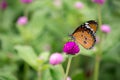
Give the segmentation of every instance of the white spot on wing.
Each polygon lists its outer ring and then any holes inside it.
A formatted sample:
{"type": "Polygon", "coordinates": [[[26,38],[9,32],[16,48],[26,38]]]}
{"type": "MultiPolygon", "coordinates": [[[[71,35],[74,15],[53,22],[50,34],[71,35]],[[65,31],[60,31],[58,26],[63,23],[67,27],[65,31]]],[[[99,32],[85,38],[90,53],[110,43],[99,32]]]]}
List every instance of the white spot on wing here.
{"type": "Polygon", "coordinates": [[[85,26],[90,29],[89,25],[86,24],[85,26]]]}
{"type": "Polygon", "coordinates": [[[87,25],[90,23],[85,23],[87,25]]]}

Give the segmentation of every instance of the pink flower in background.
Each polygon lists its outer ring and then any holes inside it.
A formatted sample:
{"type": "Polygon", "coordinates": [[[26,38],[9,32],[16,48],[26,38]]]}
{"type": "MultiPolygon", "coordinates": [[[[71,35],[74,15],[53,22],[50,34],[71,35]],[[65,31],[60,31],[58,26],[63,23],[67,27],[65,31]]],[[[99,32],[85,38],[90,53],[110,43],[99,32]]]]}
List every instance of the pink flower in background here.
{"type": "Polygon", "coordinates": [[[73,55],[77,54],[80,50],[78,45],[74,42],[68,42],[64,45],[63,50],[63,52],[66,52],[66,54],[70,54],[73,55]]]}
{"type": "Polygon", "coordinates": [[[0,3],[0,8],[4,10],[5,9],[6,9],[8,5],[6,1],[7,0],[2,0],[0,3]]]}
{"type": "Polygon", "coordinates": [[[94,2],[98,4],[103,5],[105,2],[105,0],[91,0],[94,2]]]}
{"type": "Polygon", "coordinates": [[[18,18],[17,23],[19,25],[23,25],[27,24],[28,20],[29,19],[25,16],[22,16],[18,18]]]}
{"type": "Polygon", "coordinates": [[[53,4],[58,7],[60,7],[62,3],[61,0],[54,0],[53,4]]]}
{"type": "Polygon", "coordinates": [[[105,33],[110,33],[111,31],[111,29],[109,25],[104,24],[104,25],[101,26],[101,31],[105,33]]]}
{"type": "Polygon", "coordinates": [[[58,53],[53,53],[50,57],[49,62],[50,64],[55,65],[59,64],[63,61],[63,57],[62,54],[58,53]]]}
{"type": "Polygon", "coordinates": [[[73,80],[69,77],[67,77],[67,80],[73,80]]]}
{"type": "Polygon", "coordinates": [[[75,4],[75,8],[80,9],[82,9],[84,6],[85,5],[81,2],[76,2],[75,4]]]}
{"type": "Polygon", "coordinates": [[[21,0],[22,3],[26,3],[27,4],[32,2],[34,0],[21,0]]]}

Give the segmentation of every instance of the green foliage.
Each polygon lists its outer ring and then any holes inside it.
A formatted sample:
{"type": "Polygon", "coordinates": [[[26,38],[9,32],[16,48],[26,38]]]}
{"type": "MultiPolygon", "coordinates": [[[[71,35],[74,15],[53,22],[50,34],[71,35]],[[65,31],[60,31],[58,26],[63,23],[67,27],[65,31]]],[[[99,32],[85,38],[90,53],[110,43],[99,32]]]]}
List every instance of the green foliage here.
{"type": "Polygon", "coordinates": [[[77,79],[81,80],[85,80],[85,76],[82,70],[76,70],[76,73],[75,71],[72,77],[73,77],[73,80],[79,80],[77,79]]]}
{"type": "Polygon", "coordinates": [[[56,65],[58,66],[49,66],[51,67],[47,69],[42,71],[43,75],[42,73],[41,78],[43,80],[48,80],[46,79],[53,80],[57,80],[55,79],[59,80],[63,80],[64,76],[64,74],[63,67],[60,65],[56,65]]]}
{"type": "MultiPolygon", "coordinates": [[[[24,64],[28,64],[29,65],[28,73],[29,71],[28,79],[32,80],[36,80],[37,72],[39,71],[41,72],[42,80],[62,80],[64,76],[64,71],[61,65],[55,66],[51,66],[49,63],[49,56],[54,52],[61,52],[62,54],[62,49],[63,45],[67,40],[68,42],[68,35],[72,33],[75,29],[78,26],[82,23],[88,20],[96,20],[97,22],[97,9],[96,5],[89,0],[81,0],[84,4],[84,8],[82,9],[77,9],[74,7],[74,3],[80,0],[61,0],[63,5],[59,6],[55,6],[54,4],[54,0],[35,0],[30,4],[23,4],[18,0],[6,0],[8,4],[8,7],[4,10],[0,10],[0,73],[0,80],[23,80],[23,78],[27,75],[23,74],[24,72],[24,64]],[[22,26],[18,25],[17,21],[20,16],[24,16],[28,17],[28,22],[26,25],[22,26]],[[32,75],[33,77],[30,76],[32,75]]],[[[119,20],[120,14],[119,6],[120,1],[118,0],[106,0],[105,4],[101,6],[102,8],[102,23],[110,25],[112,31],[108,34],[103,34],[102,45],[101,43],[102,49],[102,61],[100,71],[100,80],[120,80],[120,76],[119,78],[120,72],[120,49],[119,51],[120,43],[120,26],[119,28],[120,22],[119,23],[120,19],[119,20]]],[[[70,72],[72,72],[70,74],[73,80],[90,80],[92,75],[92,72],[90,76],[91,77],[86,76],[86,72],[89,68],[86,69],[86,66],[91,68],[91,64],[93,70],[93,65],[94,63],[93,58],[95,54],[98,50],[98,44],[96,44],[93,50],[87,50],[80,46],[80,53],[77,58],[76,61],[73,60],[74,63],[79,65],[72,65],[70,72]],[[83,54],[84,58],[79,57],[83,54]],[[91,59],[86,61],[86,55],[88,59],[91,59]]],[[[65,59],[63,65],[65,70],[67,55],[63,55],[65,59]]],[[[99,36],[100,30],[100,28],[96,34],[96,36],[99,36]]]]}
{"type": "Polygon", "coordinates": [[[6,73],[2,74],[4,73],[0,73],[0,80],[17,80],[13,75],[6,73]]]}
{"type": "Polygon", "coordinates": [[[35,55],[35,53],[31,47],[29,46],[21,46],[19,45],[14,48],[17,50],[18,54],[18,56],[31,66],[36,69],[38,68],[37,63],[37,55],[35,55]]]}

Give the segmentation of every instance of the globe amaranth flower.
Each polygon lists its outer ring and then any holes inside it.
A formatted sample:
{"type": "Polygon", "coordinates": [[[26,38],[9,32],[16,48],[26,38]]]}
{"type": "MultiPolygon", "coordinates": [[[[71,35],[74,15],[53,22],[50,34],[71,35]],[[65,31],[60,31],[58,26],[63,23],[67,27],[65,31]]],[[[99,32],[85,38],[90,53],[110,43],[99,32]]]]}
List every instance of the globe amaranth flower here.
{"type": "Polygon", "coordinates": [[[67,80],[73,80],[69,77],[67,77],[67,80]]]}
{"type": "Polygon", "coordinates": [[[27,4],[32,2],[34,0],[19,0],[22,2],[20,3],[24,3],[27,4]]]}
{"type": "Polygon", "coordinates": [[[59,64],[63,61],[63,57],[62,54],[58,53],[54,53],[50,56],[49,61],[49,63],[53,65],[55,65],[59,64]]]}
{"type": "Polygon", "coordinates": [[[2,0],[0,3],[0,7],[3,11],[4,10],[7,8],[8,4],[7,4],[6,0],[2,0]]]}
{"type": "Polygon", "coordinates": [[[28,20],[29,19],[25,16],[22,16],[18,18],[17,23],[19,25],[23,25],[27,24],[28,20]]]}
{"type": "Polygon", "coordinates": [[[77,1],[77,3],[76,1],[74,6],[76,7],[74,8],[81,9],[84,7],[84,4],[81,2],[77,1]]]}
{"type": "Polygon", "coordinates": [[[98,4],[103,5],[105,2],[105,0],[91,0],[94,2],[98,4]]]}
{"type": "Polygon", "coordinates": [[[70,41],[72,42],[68,42],[64,45],[63,50],[66,54],[70,54],[73,55],[77,54],[80,50],[79,46],[74,42],[70,41]]]}
{"type": "Polygon", "coordinates": [[[101,26],[101,31],[105,33],[110,33],[111,31],[111,29],[109,25],[104,24],[104,25],[101,26]]]}

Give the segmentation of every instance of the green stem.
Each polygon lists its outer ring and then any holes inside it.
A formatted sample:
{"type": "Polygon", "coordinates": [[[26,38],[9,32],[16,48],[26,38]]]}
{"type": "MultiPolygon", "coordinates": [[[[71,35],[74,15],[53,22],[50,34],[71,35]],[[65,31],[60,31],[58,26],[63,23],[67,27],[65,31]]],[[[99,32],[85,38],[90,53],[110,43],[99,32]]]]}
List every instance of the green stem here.
{"type": "Polygon", "coordinates": [[[38,72],[38,80],[41,80],[41,67],[39,67],[38,72]]]}
{"type": "MultiPolygon", "coordinates": [[[[98,80],[99,74],[100,61],[102,52],[101,49],[102,35],[102,33],[100,33],[100,42],[98,47],[99,49],[97,54],[96,55],[95,61],[94,74],[94,80],[98,80]]],[[[98,25],[99,23],[98,27],[99,25],[99,31],[102,24],[101,13],[101,5],[98,5],[98,25]]]]}
{"type": "MultiPolygon", "coordinates": [[[[101,10],[101,5],[98,5],[98,26],[100,31],[101,29],[100,30],[102,23],[101,10]]],[[[102,33],[100,33],[100,37],[102,38],[102,33]]],[[[101,42],[101,39],[100,40],[101,42]]]]}
{"type": "Polygon", "coordinates": [[[22,80],[28,80],[28,75],[29,67],[27,63],[24,63],[24,79],[22,80]]]}
{"type": "Polygon", "coordinates": [[[25,4],[24,16],[28,17],[28,8],[29,4],[27,4],[26,6],[25,4]]]}
{"type": "Polygon", "coordinates": [[[102,23],[101,14],[101,5],[98,5],[98,22],[99,24],[98,25],[100,29],[102,23]]]}
{"type": "Polygon", "coordinates": [[[70,55],[68,58],[68,62],[66,72],[64,80],[67,80],[67,78],[69,71],[72,58],[70,55]]]}
{"type": "Polygon", "coordinates": [[[100,61],[100,56],[98,55],[96,55],[95,65],[94,72],[94,80],[98,80],[99,75],[99,71],[100,61]]]}

